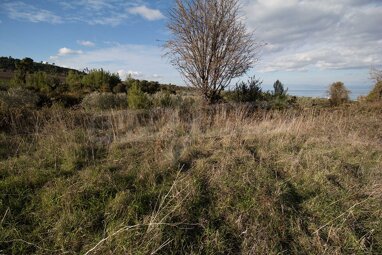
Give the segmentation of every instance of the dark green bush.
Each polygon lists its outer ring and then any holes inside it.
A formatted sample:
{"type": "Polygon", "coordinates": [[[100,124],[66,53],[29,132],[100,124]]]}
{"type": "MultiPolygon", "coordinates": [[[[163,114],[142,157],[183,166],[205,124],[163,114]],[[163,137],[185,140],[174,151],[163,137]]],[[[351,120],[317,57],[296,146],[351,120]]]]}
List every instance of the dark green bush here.
{"type": "MultiPolygon", "coordinates": [[[[48,73],[42,71],[38,71],[38,72],[28,74],[26,77],[26,88],[30,89],[44,93],[50,93],[56,90],[59,90],[61,85],[61,81],[57,75],[47,74],[48,73]]],[[[65,89],[61,89],[61,91],[65,89]]]]}
{"type": "Polygon", "coordinates": [[[287,93],[288,89],[285,89],[283,84],[278,80],[274,83],[273,87],[274,89],[273,95],[276,97],[280,98],[284,97],[284,99],[287,95],[287,93]]]}
{"type": "Polygon", "coordinates": [[[118,83],[113,89],[113,93],[125,93],[127,92],[126,85],[122,83],[118,83]]]}
{"type": "Polygon", "coordinates": [[[87,75],[83,76],[82,81],[83,86],[88,90],[93,91],[105,92],[109,92],[113,91],[113,89],[117,84],[121,83],[121,81],[118,74],[107,72],[109,71],[105,71],[102,69],[92,69],[87,75]]]}
{"type": "Polygon", "coordinates": [[[66,83],[70,91],[79,91],[81,90],[83,85],[82,83],[83,75],[77,72],[70,70],[67,75],[65,79],[65,83],[66,83]]]}
{"type": "Polygon", "coordinates": [[[160,91],[160,84],[156,81],[138,80],[130,78],[126,81],[127,85],[127,89],[129,89],[135,84],[137,85],[142,92],[149,94],[154,94],[160,91]]]}
{"type": "Polygon", "coordinates": [[[243,82],[237,83],[235,88],[231,94],[230,97],[233,101],[238,102],[255,102],[259,101],[263,99],[263,94],[261,86],[262,85],[262,81],[258,80],[255,76],[250,78],[247,82],[243,82]]]}

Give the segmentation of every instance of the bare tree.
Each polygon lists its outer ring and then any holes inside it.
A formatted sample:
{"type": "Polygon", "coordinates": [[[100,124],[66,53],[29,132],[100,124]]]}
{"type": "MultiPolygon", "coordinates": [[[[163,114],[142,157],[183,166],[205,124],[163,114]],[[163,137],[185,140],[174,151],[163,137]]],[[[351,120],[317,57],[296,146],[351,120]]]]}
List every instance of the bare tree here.
{"type": "Polygon", "coordinates": [[[373,66],[370,70],[370,75],[371,79],[378,83],[378,82],[382,82],[382,70],[380,70],[374,67],[373,66]]]}
{"type": "Polygon", "coordinates": [[[210,103],[214,103],[219,99],[221,91],[228,86],[232,79],[241,76],[249,70],[257,60],[257,51],[259,44],[255,41],[252,33],[248,33],[241,19],[238,0],[176,0],[176,6],[170,10],[168,28],[172,33],[173,37],[166,43],[167,53],[171,60],[172,65],[176,67],[180,72],[187,84],[200,90],[205,99],[210,103]]]}

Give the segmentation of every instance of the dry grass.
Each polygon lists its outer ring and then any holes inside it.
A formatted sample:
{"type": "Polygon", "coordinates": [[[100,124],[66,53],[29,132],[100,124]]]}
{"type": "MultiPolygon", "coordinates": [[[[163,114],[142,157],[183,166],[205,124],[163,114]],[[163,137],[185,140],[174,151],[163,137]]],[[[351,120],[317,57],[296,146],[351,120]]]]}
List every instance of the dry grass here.
{"type": "Polygon", "coordinates": [[[255,111],[248,106],[239,105],[235,106],[220,105],[213,108],[195,109],[186,108],[164,109],[159,108],[148,111],[115,111],[95,112],[80,110],[65,110],[60,108],[4,115],[2,126],[9,128],[1,134],[0,143],[11,150],[1,151],[0,172],[0,253],[11,254],[287,254],[382,254],[382,176],[381,172],[382,164],[381,104],[352,105],[334,108],[276,111],[255,111]]]}

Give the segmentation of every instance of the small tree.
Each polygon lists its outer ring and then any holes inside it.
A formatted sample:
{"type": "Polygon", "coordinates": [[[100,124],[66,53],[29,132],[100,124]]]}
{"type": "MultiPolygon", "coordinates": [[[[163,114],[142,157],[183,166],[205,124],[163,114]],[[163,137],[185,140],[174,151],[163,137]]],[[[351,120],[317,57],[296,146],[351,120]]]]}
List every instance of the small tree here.
{"type": "Polygon", "coordinates": [[[239,0],[176,0],[176,7],[170,11],[168,27],[173,36],[166,44],[171,62],[180,72],[187,84],[198,89],[204,97],[209,103],[213,103],[219,100],[221,91],[228,86],[232,79],[240,76],[247,72],[257,60],[256,50],[258,46],[254,39],[253,34],[248,33],[243,23],[240,19],[239,8],[239,0]]]}
{"type": "Polygon", "coordinates": [[[233,92],[233,100],[239,102],[255,102],[261,100],[263,96],[262,87],[261,89],[262,82],[254,76],[253,76],[246,82],[243,81],[237,84],[233,92]]]}
{"type": "Polygon", "coordinates": [[[71,91],[75,91],[77,92],[82,89],[82,75],[75,71],[71,70],[70,70],[67,75],[65,81],[67,85],[71,91]]]}
{"type": "Polygon", "coordinates": [[[11,85],[14,87],[22,87],[26,84],[27,78],[27,74],[33,71],[33,59],[29,58],[24,58],[24,59],[16,61],[15,64],[15,71],[13,77],[11,81],[11,85]]]}
{"type": "Polygon", "coordinates": [[[87,72],[89,73],[82,77],[82,84],[88,89],[92,91],[97,91],[108,92],[112,91],[114,86],[121,82],[121,81],[118,74],[112,74],[109,72],[102,69],[94,69],[87,72]]]}
{"type": "Polygon", "coordinates": [[[148,97],[139,87],[138,83],[136,82],[135,81],[129,89],[127,94],[128,106],[132,109],[146,109],[150,107],[151,103],[148,97]]]}
{"type": "Polygon", "coordinates": [[[344,83],[340,82],[336,82],[331,85],[330,85],[328,93],[329,93],[329,98],[332,105],[338,105],[345,102],[349,101],[349,97],[350,91],[345,87],[344,83]]]}
{"type": "Polygon", "coordinates": [[[287,94],[287,89],[285,89],[283,84],[278,80],[274,83],[273,88],[274,86],[274,96],[279,97],[285,97],[287,94]]]}

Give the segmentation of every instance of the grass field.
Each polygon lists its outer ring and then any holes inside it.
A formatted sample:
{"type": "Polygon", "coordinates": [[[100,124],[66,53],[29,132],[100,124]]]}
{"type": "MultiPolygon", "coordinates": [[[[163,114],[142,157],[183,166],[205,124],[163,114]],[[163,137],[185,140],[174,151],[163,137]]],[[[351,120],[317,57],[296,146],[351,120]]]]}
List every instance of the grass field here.
{"type": "Polygon", "coordinates": [[[5,112],[1,117],[0,154],[0,254],[382,254],[382,104],[354,103],[336,108],[311,107],[278,111],[255,111],[244,105],[220,105],[212,107],[154,109],[146,111],[121,110],[99,111],[72,110],[56,107],[48,109],[5,112]]]}

